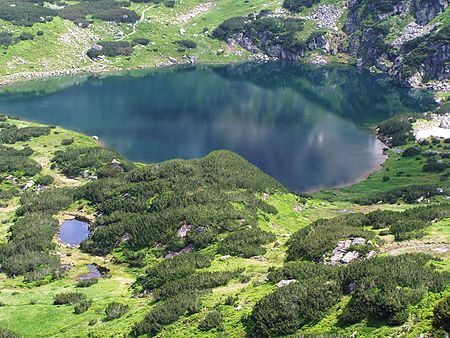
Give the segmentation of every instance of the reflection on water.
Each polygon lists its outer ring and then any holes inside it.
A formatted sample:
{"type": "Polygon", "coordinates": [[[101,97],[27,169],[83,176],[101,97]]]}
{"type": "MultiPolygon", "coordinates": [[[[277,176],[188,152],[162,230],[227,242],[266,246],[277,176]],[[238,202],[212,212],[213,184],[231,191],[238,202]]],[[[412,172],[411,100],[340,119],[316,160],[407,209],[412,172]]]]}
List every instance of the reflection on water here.
{"type": "Polygon", "coordinates": [[[89,236],[88,223],[74,219],[70,219],[63,222],[60,227],[60,239],[67,244],[75,246],[79,244],[89,236]]]}
{"type": "Polygon", "coordinates": [[[40,82],[36,91],[31,84],[23,90],[16,87],[0,92],[0,110],[10,114],[50,124],[55,124],[92,135],[98,135],[103,142],[133,160],[148,162],[157,162],[173,158],[193,158],[202,156],[215,149],[227,149],[237,152],[293,190],[304,191],[352,182],[380,163],[382,145],[364,126],[377,122],[395,114],[408,111],[423,111],[432,108],[431,94],[421,91],[414,92],[394,86],[386,77],[376,76],[345,66],[311,66],[276,63],[224,66],[197,66],[96,77],[69,77],[64,84],[64,78],[40,82]]]}

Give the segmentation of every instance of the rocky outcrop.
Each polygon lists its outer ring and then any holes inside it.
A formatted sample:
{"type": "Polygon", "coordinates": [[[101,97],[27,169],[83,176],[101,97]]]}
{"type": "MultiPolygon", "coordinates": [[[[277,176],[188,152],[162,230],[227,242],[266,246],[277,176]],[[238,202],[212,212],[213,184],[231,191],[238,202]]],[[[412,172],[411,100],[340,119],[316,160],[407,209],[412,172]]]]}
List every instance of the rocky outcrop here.
{"type": "Polygon", "coordinates": [[[413,0],[412,9],[413,9],[414,17],[416,21],[419,25],[423,25],[427,24],[432,20],[438,15],[444,11],[448,5],[448,0],[413,0]]]}
{"type": "Polygon", "coordinates": [[[287,47],[279,43],[274,42],[273,34],[269,31],[262,31],[264,32],[259,32],[252,36],[245,32],[237,34],[234,37],[227,40],[227,43],[232,46],[235,45],[239,45],[245,49],[253,53],[258,54],[262,52],[269,56],[271,58],[282,60],[291,61],[298,61],[304,54],[305,50],[302,49],[294,52],[287,47]],[[259,41],[259,47],[255,41],[259,41]]]}
{"type": "Polygon", "coordinates": [[[277,283],[277,288],[280,288],[288,285],[297,281],[296,279],[291,279],[289,280],[281,280],[281,281],[277,283]]]}
{"type": "Polygon", "coordinates": [[[380,71],[388,72],[395,76],[401,85],[407,87],[420,87],[425,82],[432,79],[441,80],[449,78],[450,46],[448,42],[448,27],[440,27],[434,24],[429,24],[436,16],[444,12],[448,5],[448,0],[414,0],[398,1],[394,0],[381,2],[365,0],[350,0],[349,5],[349,13],[344,29],[348,36],[348,53],[356,57],[358,66],[367,68],[374,67],[380,71]],[[403,32],[395,32],[387,19],[394,16],[399,20],[408,21],[411,13],[415,20],[407,25],[403,32]],[[398,33],[398,37],[391,41],[388,37],[398,33]]]}
{"type": "Polygon", "coordinates": [[[356,250],[358,247],[365,246],[373,247],[373,243],[361,237],[352,237],[345,240],[339,241],[336,247],[332,252],[330,256],[324,257],[324,263],[326,264],[333,265],[348,264],[352,262],[357,259],[370,258],[377,254],[375,250],[371,250],[367,253],[364,253],[361,251],[356,250]]]}
{"type": "Polygon", "coordinates": [[[342,38],[343,37],[336,33],[331,33],[321,32],[321,34],[315,34],[310,37],[304,45],[288,46],[274,41],[274,38],[272,33],[268,31],[257,33],[257,36],[250,36],[246,33],[240,33],[231,38],[226,41],[231,46],[238,45],[251,52],[257,54],[263,53],[271,58],[288,61],[297,61],[304,57],[307,52],[314,51],[318,51],[325,54],[334,55],[338,53],[342,38]],[[258,41],[258,45],[254,41],[258,41]]]}

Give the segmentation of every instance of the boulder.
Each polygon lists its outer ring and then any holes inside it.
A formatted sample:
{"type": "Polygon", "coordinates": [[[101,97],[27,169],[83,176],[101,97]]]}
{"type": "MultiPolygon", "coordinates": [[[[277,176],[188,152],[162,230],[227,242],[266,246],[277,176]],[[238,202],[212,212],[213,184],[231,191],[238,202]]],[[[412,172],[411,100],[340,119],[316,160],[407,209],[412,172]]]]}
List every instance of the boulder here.
{"type": "Polygon", "coordinates": [[[359,253],[356,251],[348,251],[341,260],[342,263],[345,264],[351,263],[351,262],[355,260],[359,257],[359,253]]]}
{"type": "Polygon", "coordinates": [[[185,225],[182,225],[180,229],[179,229],[177,233],[178,237],[182,238],[186,237],[187,233],[192,229],[192,225],[188,224],[183,224],[185,225]]]}
{"type": "Polygon", "coordinates": [[[288,285],[292,283],[298,281],[295,279],[292,279],[288,280],[281,280],[281,281],[277,283],[277,288],[280,288],[288,285]]]}

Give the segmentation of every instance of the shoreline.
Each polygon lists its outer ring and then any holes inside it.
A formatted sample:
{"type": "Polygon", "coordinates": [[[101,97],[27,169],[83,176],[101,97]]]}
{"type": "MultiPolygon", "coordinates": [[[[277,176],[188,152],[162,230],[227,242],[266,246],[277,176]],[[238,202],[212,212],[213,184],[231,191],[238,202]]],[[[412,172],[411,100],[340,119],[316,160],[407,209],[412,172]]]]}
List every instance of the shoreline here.
{"type": "Polygon", "coordinates": [[[336,189],[347,188],[365,181],[370,177],[370,175],[382,169],[384,164],[389,157],[388,153],[383,150],[387,148],[390,148],[383,140],[378,133],[376,126],[373,126],[368,128],[370,132],[371,132],[378,142],[380,142],[383,148],[377,158],[377,164],[371,168],[367,170],[358,177],[348,182],[339,184],[335,186],[329,187],[322,186],[316,189],[311,190],[304,192],[308,194],[319,193],[326,191],[336,189]]]}
{"type": "MultiPolygon", "coordinates": [[[[136,67],[122,68],[111,68],[107,65],[98,65],[97,69],[91,70],[92,66],[97,66],[97,64],[92,64],[88,66],[79,68],[63,70],[54,70],[38,72],[22,72],[0,76],[0,90],[16,84],[40,79],[43,80],[54,78],[70,76],[85,75],[91,76],[136,71],[149,71],[159,69],[172,68],[177,66],[196,65],[231,65],[249,62],[269,62],[250,58],[237,61],[209,61],[205,62],[201,61],[196,62],[184,61],[174,63],[166,62],[168,63],[161,62],[154,65],[141,65],[136,67]]],[[[442,103],[440,95],[450,92],[450,80],[437,80],[426,83],[421,83],[420,85],[412,87],[402,87],[398,82],[396,85],[403,88],[428,90],[434,92],[433,97],[436,103],[442,103]],[[440,90],[435,88],[445,88],[440,90]]],[[[362,68],[349,63],[331,62],[326,63],[331,64],[345,65],[370,72],[374,74],[370,69],[362,68]]],[[[304,64],[315,64],[304,59],[295,63],[304,64]]],[[[391,77],[391,74],[384,72],[379,73],[391,77]]],[[[272,60],[282,62],[284,60],[272,60]]]]}
{"type": "MultiPolygon", "coordinates": [[[[383,147],[377,157],[377,163],[357,177],[347,182],[327,187],[328,186],[321,186],[311,190],[301,192],[292,190],[290,188],[286,187],[288,191],[295,194],[300,193],[308,193],[306,194],[319,193],[325,191],[349,187],[363,182],[373,173],[382,169],[384,164],[389,157],[389,155],[383,150],[389,147],[379,136],[376,130],[376,126],[372,126],[366,129],[376,138],[376,142],[380,142],[380,146],[384,146],[383,147]]],[[[10,119],[43,126],[49,126],[39,121],[22,118],[18,116],[10,115],[6,112],[0,112],[0,115],[3,115],[10,119]]],[[[70,132],[78,134],[84,137],[93,138],[93,136],[82,132],[60,126],[58,127],[70,132]]],[[[109,148],[109,146],[103,142],[101,138],[94,140],[98,148],[109,148]]],[[[74,217],[79,216],[84,217],[87,215],[81,215],[78,213],[65,213],[61,218],[63,220],[70,217],[74,217]]],[[[130,160],[132,162],[138,165],[145,165],[152,164],[152,162],[145,162],[130,160]]],[[[269,176],[278,181],[277,179],[267,173],[261,168],[257,166],[257,168],[269,176]]],[[[190,158],[185,160],[191,160],[201,158],[202,156],[195,158],[190,158]]],[[[157,163],[173,160],[173,158],[157,163]]],[[[220,149],[215,149],[211,151],[222,150],[220,149]]],[[[249,161],[248,159],[242,156],[245,160],[249,161]]],[[[124,156],[123,154],[119,153],[120,155],[124,156]]]]}

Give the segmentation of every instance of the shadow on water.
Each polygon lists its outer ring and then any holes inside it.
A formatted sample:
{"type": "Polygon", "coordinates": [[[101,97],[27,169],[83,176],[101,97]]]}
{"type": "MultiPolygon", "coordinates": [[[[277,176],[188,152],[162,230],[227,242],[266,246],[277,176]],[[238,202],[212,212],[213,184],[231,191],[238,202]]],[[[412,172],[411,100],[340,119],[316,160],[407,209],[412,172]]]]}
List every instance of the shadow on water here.
{"type": "Polygon", "coordinates": [[[49,124],[55,124],[91,135],[98,135],[103,142],[131,159],[144,162],[157,162],[174,158],[197,158],[217,149],[227,149],[238,153],[293,190],[306,191],[323,187],[331,187],[352,182],[380,164],[382,145],[369,130],[361,128],[398,113],[409,111],[424,111],[433,107],[430,93],[399,88],[387,77],[373,75],[350,67],[336,65],[316,66],[280,63],[251,63],[225,66],[194,66],[97,76],[68,77],[36,82],[35,91],[31,82],[25,88],[11,87],[0,91],[0,111],[16,116],[49,124]]]}

